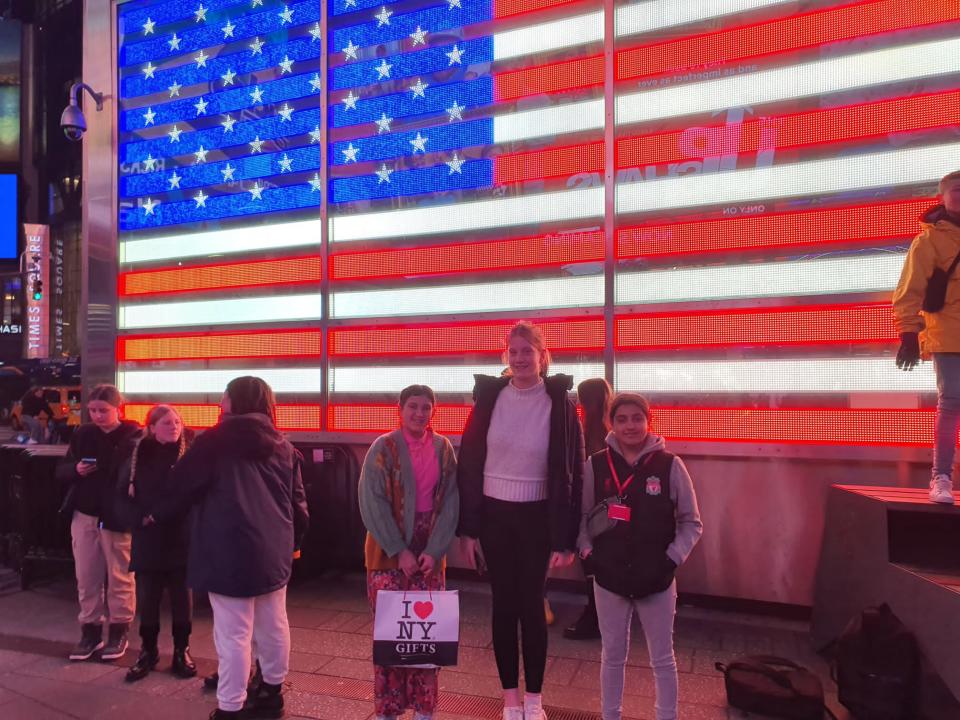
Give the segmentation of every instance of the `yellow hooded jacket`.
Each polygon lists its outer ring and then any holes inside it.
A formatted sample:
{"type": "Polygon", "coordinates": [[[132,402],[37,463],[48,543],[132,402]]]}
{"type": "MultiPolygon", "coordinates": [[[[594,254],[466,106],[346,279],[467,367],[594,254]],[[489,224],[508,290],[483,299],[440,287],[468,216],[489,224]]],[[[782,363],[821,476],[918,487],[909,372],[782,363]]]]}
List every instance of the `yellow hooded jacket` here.
{"type": "Polygon", "coordinates": [[[960,226],[949,220],[943,205],[937,205],[925,213],[921,219],[921,231],[912,242],[896,289],[893,295],[893,306],[898,333],[919,332],[922,356],[927,360],[932,353],[941,352],[960,353],[960,265],[951,276],[947,288],[945,305],[940,312],[928,313],[921,309],[928,281],[936,266],[947,271],[960,251],[960,226]]]}

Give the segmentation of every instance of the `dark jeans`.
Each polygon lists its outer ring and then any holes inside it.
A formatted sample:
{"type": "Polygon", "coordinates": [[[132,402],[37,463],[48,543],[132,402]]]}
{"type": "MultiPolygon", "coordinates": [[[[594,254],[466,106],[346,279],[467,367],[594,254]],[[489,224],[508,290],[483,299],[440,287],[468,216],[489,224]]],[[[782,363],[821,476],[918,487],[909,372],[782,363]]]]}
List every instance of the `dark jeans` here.
{"type": "Polygon", "coordinates": [[[480,541],[489,571],[492,590],[492,625],[494,652],[503,689],[519,688],[518,625],[520,631],[524,664],[525,688],[527,692],[541,693],[547,654],[547,629],[543,602],[544,590],[550,554],[547,501],[517,503],[484,498],[484,520],[480,541]]]}
{"type": "Polygon", "coordinates": [[[191,629],[192,607],[192,596],[186,584],[186,568],[176,570],[136,573],[137,602],[140,615],[141,635],[147,643],[152,639],[155,644],[160,625],[160,607],[164,590],[169,593],[172,623],[172,630],[176,647],[186,647],[191,629]]]}

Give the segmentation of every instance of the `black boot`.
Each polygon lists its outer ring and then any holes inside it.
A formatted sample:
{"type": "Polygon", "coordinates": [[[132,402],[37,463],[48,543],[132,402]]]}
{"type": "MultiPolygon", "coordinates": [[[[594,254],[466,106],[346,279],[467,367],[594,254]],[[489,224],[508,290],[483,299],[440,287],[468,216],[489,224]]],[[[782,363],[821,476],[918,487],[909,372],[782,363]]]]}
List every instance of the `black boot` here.
{"type": "Polygon", "coordinates": [[[142,642],[140,652],[136,662],[128,671],[125,677],[126,682],[136,682],[146,677],[155,668],[159,661],[159,655],[157,641],[160,629],[158,625],[140,625],[140,634],[142,642]]]}
{"type": "Polygon", "coordinates": [[[110,623],[109,629],[108,641],[101,654],[101,660],[106,661],[116,660],[123,657],[128,647],[128,641],[129,623],[110,623]]]}
{"type": "Polygon", "coordinates": [[[275,719],[284,717],[284,702],[281,684],[273,685],[262,681],[255,694],[251,695],[247,705],[248,717],[252,718],[275,719]]]}
{"type": "Polygon", "coordinates": [[[564,629],[564,637],[571,639],[597,639],[601,637],[599,627],[595,598],[591,580],[590,589],[588,596],[588,603],[580,617],[574,624],[564,629]]]}
{"type": "Polygon", "coordinates": [[[210,713],[209,720],[242,720],[249,717],[245,710],[235,711],[228,711],[217,708],[210,713]]]}
{"type": "Polygon", "coordinates": [[[195,677],[197,673],[196,665],[189,652],[189,639],[192,628],[191,623],[174,623],[173,630],[174,649],[171,670],[176,677],[186,679],[195,677]]]}
{"type": "Polygon", "coordinates": [[[79,642],[70,653],[69,659],[73,661],[87,660],[95,653],[104,647],[102,636],[102,625],[98,623],[89,623],[81,625],[81,638],[79,642]]]}

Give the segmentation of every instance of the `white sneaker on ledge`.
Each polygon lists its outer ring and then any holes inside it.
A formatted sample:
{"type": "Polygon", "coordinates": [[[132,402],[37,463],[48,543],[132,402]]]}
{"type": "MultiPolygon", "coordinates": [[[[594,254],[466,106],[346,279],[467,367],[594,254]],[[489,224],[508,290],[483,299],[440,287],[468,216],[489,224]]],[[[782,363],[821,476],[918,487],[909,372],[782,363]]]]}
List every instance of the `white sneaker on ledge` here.
{"type": "Polygon", "coordinates": [[[938,474],[931,479],[929,497],[932,502],[943,504],[954,504],[953,485],[950,476],[943,474],[938,474]]]}
{"type": "Polygon", "coordinates": [[[505,706],[502,712],[502,720],[524,720],[524,708],[520,706],[507,707],[505,706]]]}
{"type": "Polygon", "coordinates": [[[542,701],[538,698],[536,701],[530,702],[528,698],[524,698],[524,703],[523,714],[524,720],[548,720],[542,706],[542,701]]]}

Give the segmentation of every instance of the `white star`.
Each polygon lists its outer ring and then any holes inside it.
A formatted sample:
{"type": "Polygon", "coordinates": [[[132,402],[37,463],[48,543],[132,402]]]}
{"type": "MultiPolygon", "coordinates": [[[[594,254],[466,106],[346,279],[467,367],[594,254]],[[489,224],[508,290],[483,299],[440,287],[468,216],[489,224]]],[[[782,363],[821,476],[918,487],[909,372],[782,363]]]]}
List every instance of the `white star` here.
{"type": "Polygon", "coordinates": [[[394,12],[388,10],[384,5],[381,10],[378,14],[374,16],[378,21],[377,27],[379,28],[385,25],[390,25],[389,17],[390,18],[394,12]]]}
{"type": "Polygon", "coordinates": [[[206,162],[206,157],[209,151],[207,150],[201,145],[198,150],[194,152],[195,158],[195,164],[198,164],[202,162],[206,162]]]}
{"type": "Polygon", "coordinates": [[[151,172],[155,170],[157,159],[153,158],[151,153],[144,159],[144,170],[147,172],[151,172]]]}
{"type": "Polygon", "coordinates": [[[228,18],[227,24],[223,26],[222,30],[224,39],[230,37],[234,37],[235,24],[234,26],[228,18]]]}
{"type": "Polygon", "coordinates": [[[252,0],[251,9],[263,5],[263,0],[252,0]]]}
{"type": "Polygon", "coordinates": [[[424,30],[418,25],[416,29],[410,36],[413,41],[412,45],[415,47],[419,44],[425,45],[425,39],[428,31],[424,30]]]}
{"type": "Polygon", "coordinates": [[[252,51],[252,57],[262,53],[262,48],[266,43],[260,40],[258,35],[253,42],[248,45],[252,51]]]}
{"type": "Polygon", "coordinates": [[[149,17],[148,17],[146,21],[143,25],[143,30],[145,35],[154,34],[154,27],[156,23],[149,17]]]}
{"type": "Polygon", "coordinates": [[[309,30],[312,40],[310,41],[320,41],[322,34],[322,30],[318,22],[309,30]]]}
{"type": "Polygon", "coordinates": [[[251,100],[254,105],[262,102],[263,91],[257,85],[254,90],[249,93],[251,100]]]}
{"type": "Polygon", "coordinates": [[[317,72],[314,77],[310,79],[311,92],[320,92],[322,89],[322,82],[317,72]]]}
{"type": "Polygon", "coordinates": [[[352,39],[348,41],[348,45],[342,49],[346,60],[357,60],[357,51],[360,47],[353,44],[352,39]]]}
{"type": "Polygon", "coordinates": [[[236,77],[237,73],[228,68],[227,72],[222,75],[221,76],[224,86],[234,84],[234,78],[236,77]]]}
{"type": "Polygon", "coordinates": [[[197,204],[195,209],[202,207],[205,207],[205,203],[209,196],[204,195],[202,188],[194,198],[193,198],[197,204]]]}
{"type": "Polygon", "coordinates": [[[450,169],[448,174],[451,175],[455,173],[462,174],[461,166],[465,163],[465,159],[460,159],[457,153],[454,153],[453,158],[445,163],[450,169]]]}
{"type": "Polygon", "coordinates": [[[232,167],[229,162],[220,170],[223,177],[223,182],[233,181],[233,175],[236,169],[237,168],[232,167]]]}
{"type": "Polygon", "coordinates": [[[447,0],[448,4],[448,10],[455,8],[461,8],[462,10],[461,0],[447,0]]]}
{"type": "Polygon", "coordinates": [[[413,147],[412,154],[416,154],[417,150],[425,153],[425,146],[429,138],[421,136],[419,130],[415,139],[409,141],[413,147]]]}
{"type": "Polygon", "coordinates": [[[179,96],[180,94],[181,85],[175,82],[169,87],[169,97],[171,98],[175,96],[179,96]]]}
{"type": "Polygon", "coordinates": [[[258,135],[256,135],[254,141],[250,141],[249,144],[251,148],[251,153],[258,153],[262,152],[262,146],[264,143],[264,141],[260,140],[258,135]]]}
{"type": "Polygon", "coordinates": [[[248,190],[251,194],[251,200],[262,200],[262,191],[265,189],[259,185],[259,181],[256,181],[253,187],[248,190]]]}
{"type": "Polygon", "coordinates": [[[386,78],[390,78],[390,71],[393,67],[392,64],[388,64],[385,58],[381,60],[381,64],[375,68],[378,74],[378,80],[386,78]]]}
{"type": "Polygon", "coordinates": [[[152,111],[152,107],[148,107],[147,113],[142,114],[145,122],[145,126],[154,124],[156,112],[152,111]]]}
{"type": "Polygon", "coordinates": [[[464,53],[464,51],[460,50],[456,44],[450,52],[445,53],[449,60],[448,66],[451,66],[455,64],[462,64],[461,60],[464,53]]]}
{"type": "Polygon", "coordinates": [[[315,173],[314,177],[309,179],[308,181],[311,187],[311,193],[315,191],[320,192],[322,187],[322,181],[320,178],[319,173],[315,173]]]}
{"type": "Polygon", "coordinates": [[[197,112],[197,117],[206,114],[206,108],[209,103],[205,101],[201,96],[197,103],[193,104],[197,112]]]}
{"type": "Polygon", "coordinates": [[[226,117],[221,123],[225,132],[233,132],[233,127],[237,121],[231,117],[233,116],[228,113],[226,117]]]}
{"type": "Polygon", "coordinates": [[[281,174],[292,171],[292,159],[289,158],[285,152],[283,156],[278,162],[280,169],[281,174]]]}
{"type": "Polygon", "coordinates": [[[378,128],[378,134],[392,131],[390,126],[393,121],[393,118],[389,118],[385,113],[382,113],[381,118],[374,121],[378,128]]]}
{"type": "Polygon", "coordinates": [[[142,72],[144,73],[145,79],[154,79],[154,74],[157,68],[148,61],[147,65],[143,67],[142,72]]]}
{"type": "Polygon", "coordinates": [[[343,103],[345,107],[345,110],[356,110],[356,104],[359,99],[359,96],[354,96],[352,89],[351,89],[347,96],[343,98],[343,103]]]}
{"type": "Polygon", "coordinates": [[[208,57],[202,49],[197,56],[193,57],[198,69],[202,67],[206,67],[206,62],[209,56],[208,57]]]}
{"type": "Polygon", "coordinates": [[[159,201],[155,201],[149,197],[141,204],[145,212],[145,215],[153,215],[155,206],[159,205],[161,203],[159,201]]]}
{"type": "Polygon", "coordinates": [[[345,8],[354,7],[358,6],[356,0],[345,0],[344,5],[345,8]]]}
{"type": "Polygon", "coordinates": [[[181,37],[180,39],[175,32],[167,42],[171,51],[180,49],[181,37]]]}
{"type": "Polygon", "coordinates": [[[357,155],[360,149],[354,147],[351,142],[346,149],[341,151],[345,158],[345,163],[353,162],[357,162],[357,155]]]}
{"type": "Polygon", "coordinates": [[[278,110],[277,115],[281,118],[281,122],[290,122],[293,109],[285,102],[283,106],[278,110]]]}
{"type": "Polygon", "coordinates": [[[167,133],[170,138],[171,143],[180,141],[180,135],[184,132],[179,130],[177,125],[175,124],[171,130],[167,133]]]}
{"type": "Polygon", "coordinates": [[[195,17],[195,22],[206,21],[206,16],[207,8],[204,7],[201,2],[196,11],[194,11],[195,17]]]}
{"type": "Polygon", "coordinates": [[[390,175],[395,171],[392,169],[387,167],[385,163],[383,163],[380,169],[376,170],[375,173],[378,178],[378,185],[385,183],[390,183],[390,175]]]}
{"type": "Polygon", "coordinates": [[[283,74],[292,72],[292,68],[294,61],[290,59],[286,54],[284,58],[278,65],[281,70],[281,75],[283,74]]]}
{"type": "Polygon", "coordinates": [[[452,106],[445,111],[449,114],[448,122],[452,122],[454,120],[463,120],[462,111],[466,109],[466,106],[460,106],[456,100],[455,100],[452,106]]]}
{"type": "Polygon", "coordinates": [[[173,173],[168,179],[170,186],[170,190],[175,188],[179,189],[180,185],[179,184],[182,177],[177,174],[175,169],[173,173]]]}
{"type": "Polygon", "coordinates": [[[311,144],[315,143],[319,143],[321,139],[321,131],[318,123],[315,129],[309,132],[311,144]]]}
{"type": "Polygon", "coordinates": [[[292,19],[293,11],[286,4],[284,7],[284,11],[278,14],[281,20],[281,25],[292,23],[292,19]]]}
{"type": "Polygon", "coordinates": [[[425,98],[424,90],[430,85],[422,82],[422,79],[418,78],[417,83],[409,87],[413,94],[413,98],[420,97],[425,98]]]}

